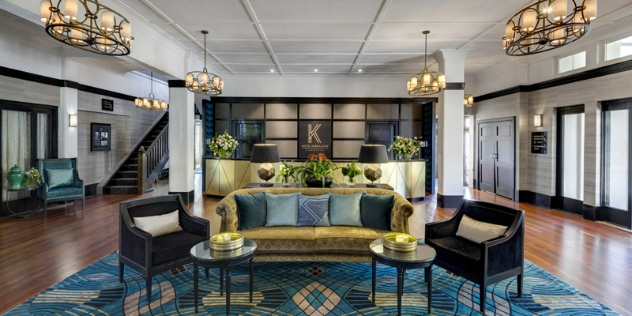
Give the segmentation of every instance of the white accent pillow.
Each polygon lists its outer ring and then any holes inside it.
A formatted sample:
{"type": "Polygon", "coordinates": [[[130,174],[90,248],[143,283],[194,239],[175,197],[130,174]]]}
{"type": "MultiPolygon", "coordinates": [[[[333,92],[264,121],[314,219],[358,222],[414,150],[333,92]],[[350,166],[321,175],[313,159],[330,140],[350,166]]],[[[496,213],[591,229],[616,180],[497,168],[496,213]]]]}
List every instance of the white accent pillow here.
{"type": "Polygon", "coordinates": [[[149,233],[154,237],[160,236],[175,232],[182,231],[182,229],[179,223],[179,214],[177,209],[176,211],[162,215],[154,216],[137,217],[133,218],[136,226],[140,229],[149,233]]]}
{"type": "Polygon", "coordinates": [[[484,222],[475,220],[471,218],[466,215],[463,215],[457,231],[455,235],[477,243],[481,243],[485,241],[493,239],[503,235],[507,231],[508,227],[484,222]]]}

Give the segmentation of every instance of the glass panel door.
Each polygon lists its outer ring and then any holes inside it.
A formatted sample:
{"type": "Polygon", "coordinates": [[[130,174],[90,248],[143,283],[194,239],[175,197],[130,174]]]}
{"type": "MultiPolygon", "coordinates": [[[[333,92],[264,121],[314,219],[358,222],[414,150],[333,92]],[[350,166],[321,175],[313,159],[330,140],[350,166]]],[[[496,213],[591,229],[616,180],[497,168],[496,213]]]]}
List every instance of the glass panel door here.
{"type": "MultiPolygon", "coordinates": [[[[2,188],[9,188],[9,183],[5,175],[16,165],[26,171],[32,167],[31,146],[31,113],[6,110],[2,110],[1,116],[2,118],[1,139],[2,149],[1,153],[2,157],[2,188]]],[[[6,190],[2,190],[2,201],[12,200],[18,198],[17,194],[8,195],[6,190]]]]}
{"type": "Polygon", "coordinates": [[[584,146],[585,122],[584,105],[565,107],[557,109],[558,116],[557,121],[558,130],[557,141],[556,180],[556,194],[554,207],[569,212],[583,215],[584,186],[584,146]]]}
{"type": "Polygon", "coordinates": [[[259,121],[233,121],[233,136],[238,140],[239,144],[235,153],[235,158],[250,159],[252,154],[252,149],[255,144],[264,142],[263,127],[263,122],[259,121]]]}
{"type": "Polygon", "coordinates": [[[602,188],[602,198],[603,214],[598,215],[598,219],[604,220],[631,229],[632,219],[630,212],[630,174],[631,170],[630,153],[630,143],[632,131],[630,124],[631,118],[632,102],[621,102],[623,103],[605,104],[603,107],[602,166],[603,175],[602,188]]]}

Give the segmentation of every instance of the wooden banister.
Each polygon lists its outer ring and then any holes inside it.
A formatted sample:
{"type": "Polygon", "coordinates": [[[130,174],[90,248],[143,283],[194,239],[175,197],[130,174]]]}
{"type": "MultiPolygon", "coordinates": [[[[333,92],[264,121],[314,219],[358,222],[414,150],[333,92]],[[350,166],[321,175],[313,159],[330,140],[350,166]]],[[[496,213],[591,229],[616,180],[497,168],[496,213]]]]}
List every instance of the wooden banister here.
{"type": "Polygon", "coordinates": [[[160,132],[153,142],[149,146],[145,147],[141,146],[138,152],[138,193],[143,194],[148,189],[149,189],[160,173],[169,156],[168,129],[168,123],[160,132]]]}

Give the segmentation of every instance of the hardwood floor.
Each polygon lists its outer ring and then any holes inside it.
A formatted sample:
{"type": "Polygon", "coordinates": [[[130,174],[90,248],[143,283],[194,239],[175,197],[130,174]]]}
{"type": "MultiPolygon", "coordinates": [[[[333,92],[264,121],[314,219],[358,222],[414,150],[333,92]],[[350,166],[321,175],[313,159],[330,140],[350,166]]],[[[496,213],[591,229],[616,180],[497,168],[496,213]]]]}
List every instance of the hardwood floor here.
{"type": "MultiPolygon", "coordinates": [[[[48,212],[47,216],[40,214],[24,219],[0,219],[0,314],[5,312],[106,255],[118,249],[118,204],[123,201],[139,198],[133,195],[106,195],[88,197],[85,212],[71,204],[48,212]]],[[[624,315],[632,315],[632,233],[602,224],[584,220],[580,217],[567,213],[515,202],[476,190],[468,190],[465,197],[496,203],[526,211],[526,235],[525,258],[624,315]]],[[[454,210],[437,208],[435,199],[413,203],[415,212],[410,219],[411,234],[423,238],[425,223],[449,218],[454,210]]],[[[219,231],[219,217],[215,213],[215,205],[220,200],[204,197],[201,193],[201,176],[196,174],[196,191],[194,203],[190,206],[192,214],[206,218],[211,222],[211,234],[219,231]]],[[[165,195],[168,191],[168,184],[159,183],[155,191],[144,196],[165,195]]]]}

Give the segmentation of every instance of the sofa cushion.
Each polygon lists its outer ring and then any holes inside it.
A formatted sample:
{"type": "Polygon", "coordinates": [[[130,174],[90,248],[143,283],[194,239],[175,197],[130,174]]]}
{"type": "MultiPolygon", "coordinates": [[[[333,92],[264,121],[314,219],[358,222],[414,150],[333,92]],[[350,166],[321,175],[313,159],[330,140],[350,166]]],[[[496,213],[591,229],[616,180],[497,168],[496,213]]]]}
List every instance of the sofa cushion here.
{"type": "Polygon", "coordinates": [[[83,196],[83,188],[70,187],[66,187],[64,188],[60,188],[49,190],[47,193],[47,199],[50,200],[60,198],[71,198],[73,197],[78,198],[82,198],[83,196]]]}
{"type": "Polygon", "coordinates": [[[182,231],[182,228],[179,224],[179,210],[172,211],[174,212],[161,215],[151,216],[137,217],[133,218],[135,225],[140,229],[151,234],[154,237],[156,237],[180,231],[182,231]]]}
{"type": "Polygon", "coordinates": [[[235,201],[237,205],[237,211],[239,223],[239,231],[257,227],[264,226],[266,222],[266,194],[262,192],[257,194],[245,194],[243,195],[235,194],[235,201]]]}
{"type": "Polygon", "coordinates": [[[270,194],[266,193],[266,221],[265,226],[296,226],[298,221],[298,197],[301,193],[281,194],[270,194]]]}
{"type": "Polygon", "coordinates": [[[329,195],[311,196],[307,196],[299,195],[298,200],[299,209],[298,214],[298,221],[297,226],[323,226],[327,227],[330,226],[329,219],[329,195]]]}
{"type": "Polygon", "coordinates": [[[463,215],[458,227],[456,234],[458,236],[464,238],[473,242],[479,243],[496,238],[503,235],[507,231],[508,227],[475,220],[471,218],[466,215],[463,215]]]}
{"type": "Polygon", "coordinates": [[[329,192],[326,194],[330,195],[329,214],[330,225],[335,226],[353,226],[362,227],[360,207],[360,201],[365,192],[361,192],[354,194],[336,194],[329,192]]]}
{"type": "Polygon", "coordinates": [[[49,190],[52,189],[70,187],[74,186],[74,168],[69,169],[50,169],[46,170],[48,183],[47,183],[49,190]]]}
{"type": "Polygon", "coordinates": [[[480,273],[481,257],[482,256],[481,249],[481,245],[460,237],[446,237],[444,238],[430,239],[426,240],[426,243],[432,246],[436,250],[437,254],[436,258],[441,261],[446,263],[457,262],[459,267],[464,267],[466,271],[477,275],[480,273]]]}
{"type": "Polygon", "coordinates": [[[394,200],[394,195],[375,195],[366,193],[361,197],[361,219],[363,226],[378,229],[390,231],[391,211],[394,200]]]}
{"type": "Polygon", "coordinates": [[[239,232],[245,237],[254,240],[257,244],[258,248],[257,252],[284,252],[288,253],[299,252],[308,253],[313,251],[314,241],[314,227],[308,226],[298,227],[281,226],[277,227],[257,227],[239,232]]]}
{"type": "Polygon", "coordinates": [[[333,226],[329,227],[315,227],[314,252],[329,252],[334,251],[338,252],[361,253],[368,253],[370,243],[376,239],[383,238],[384,234],[389,233],[389,231],[376,229],[365,227],[333,226]]]}
{"type": "Polygon", "coordinates": [[[186,257],[190,257],[190,250],[194,245],[207,239],[203,236],[196,235],[185,231],[181,231],[153,238],[152,264],[157,265],[186,257]]]}

